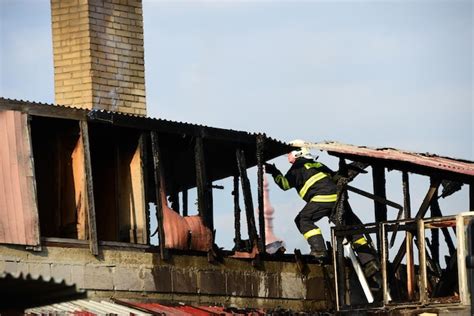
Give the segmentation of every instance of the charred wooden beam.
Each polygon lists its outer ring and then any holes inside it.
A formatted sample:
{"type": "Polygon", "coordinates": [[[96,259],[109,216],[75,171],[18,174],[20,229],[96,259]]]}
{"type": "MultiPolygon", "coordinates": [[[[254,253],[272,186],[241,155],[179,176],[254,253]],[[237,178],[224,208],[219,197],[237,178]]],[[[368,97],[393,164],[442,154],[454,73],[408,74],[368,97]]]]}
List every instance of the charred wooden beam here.
{"type": "Polygon", "coordinates": [[[90,249],[92,254],[97,256],[99,254],[97,233],[96,222],[95,205],[94,200],[94,192],[92,174],[92,169],[90,151],[89,135],[88,130],[88,126],[87,121],[81,120],[80,123],[80,127],[82,140],[84,147],[84,160],[85,166],[86,188],[87,195],[86,198],[87,209],[88,223],[89,243],[90,249]]]}
{"type": "Polygon", "coordinates": [[[260,244],[260,253],[264,254],[266,249],[265,227],[264,208],[263,183],[263,173],[264,173],[263,169],[264,157],[263,158],[264,153],[265,135],[259,134],[256,138],[257,171],[258,191],[258,206],[259,222],[260,244]]]}
{"type": "Polygon", "coordinates": [[[246,213],[248,229],[248,234],[253,247],[258,246],[258,237],[256,229],[254,214],[254,209],[252,199],[250,183],[248,177],[247,178],[246,161],[244,151],[241,149],[237,149],[236,154],[238,167],[241,179],[241,183],[246,213]]]}
{"type": "Polygon", "coordinates": [[[208,181],[205,160],[203,140],[202,137],[197,137],[195,145],[195,158],[196,178],[198,201],[198,213],[202,218],[206,226],[212,231],[214,230],[213,219],[213,214],[211,205],[212,193],[212,189],[208,187],[208,181]]]}
{"type": "Polygon", "coordinates": [[[150,238],[151,234],[150,229],[150,223],[151,219],[150,214],[150,202],[149,204],[150,198],[149,179],[148,170],[149,166],[148,155],[148,136],[147,138],[148,133],[141,133],[139,141],[139,147],[141,151],[140,155],[142,160],[142,171],[144,187],[145,204],[145,217],[146,225],[145,223],[146,239],[146,244],[150,244],[150,238]]]}
{"type": "Polygon", "coordinates": [[[165,239],[163,217],[163,208],[161,194],[162,189],[161,186],[161,154],[160,150],[158,133],[155,131],[150,132],[152,149],[153,155],[153,164],[155,185],[156,205],[156,213],[158,228],[159,245],[160,251],[160,256],[162,260],[167,259],[167,253],[165,249],[165,239]]]}
{"type": "Polygon", "coordinates": [[[471,183],[469,186],[469,207],[470,211],[474,211],[474,183],[471,183]]]}
{"type": "Polygon", "coordinates": [[[232,192],[234,199],[234,220],[235,236],[234,241],[235,245],[235,249],[239,249],[241,244],[241,227],[240,223],[241,211],[239,204],[239,178],[238,176],[234,176],[233,181],[233,192],[232,192]]]}
{"type": "MultiPolygon", "coordinates": [[[[345,306],[345,294],[347,290],[345,284],[345,262],[343,245],[343,241],[344,237],[336,237],[336,262],[337,272],[336,270],[337,277],[338,299],[340,306],[345,306]]],[[[346,204],[347,196],[347,188],[346,188],[348,180],[344,178],[340,178],[337,183],[337,192],[338,198],[336,202],[335,209],[335,214],[331,216],[331,220],[335,222],[336,228],[345,225],[344,218],[344,209],[346,204]]],[[[344,167],[345,163],[344,159],[340,159],[339,163],[340,167],[344,167]]]]}
{"type": "Polygon", "coordinates": [[[188,192],[187,190],[183,190],[182,193],[182,216],[188,216],[188,192]]]}
{"type": "MultiPolygon", "coordinates": [[[[441,230],[442,232],[450,254],[451,256],[455,251],[456,253],[456,248],[452,239],[451,235],[450,235],[448,227],[442,227],[441,230]]],[[[432,200],[431,209],[431,215],[434,217],[441,217],[443,216],[437,199],[432,200]]],[[[438,251],[437,256],[433,255],[433,259],[436,259],[437,262],[439,262],[439,240],[438,243],[438,251]]],[[[434,229],[433,228],[432,233],[432,235],[434,231],[439,232],[439,229],[434,229]]],[[[431,244],[433,248],[433,240],[431,244]]]]}
{"type": "Polygon", "coordinates": [[[424,217],[425,216],[428,209],[432,202],[433,198],[437,198],[437,193],[441,180],[438,178],[433,178],[430,183],[430,187],[415,217],[416,219],[420,219],[424,217]]]}
{"type": "MultiPolygon", "coordinates": [[[[377,165],[372,165],[372,171],[373,185],[374,195],[386,199],[386,189],[385,170],[383,166],[377,165]]],[[[387,220],[387,208],[386,204],[380,202],[374,199],[375,222],[379,223],[387,220]]],[[[379,235],[377,235],[377,248],[381,250],[381,240],[379,235]]]]}
{"type": "MultiPolygon", "coordinates": [[[[415,217],[415,219],[422,219],[425,215],[432,201],[435,196],[437,199],[436,193],[441,181],[440,179],[434,179],[431,182],[430,187],[415,217]]],[[[402,260],[406,253],[408,242],[401,245],[393,262],[393,271],[397,271],[398,268],[402,260]]],[[[404,197],[409,199],[409,193],[404,197]]],[[[407,183],[407,189],[408,187],[408,180],[407,183]]]]}
{"type": "MultiPolygon", "coordinates": [[[[415,275],[413,255],[413,234],[408,229],[406,232],[405,246],[406,252],[407,276],[407,290],[408,300],[414,300],[415,282],[415,275]]],[[[409,176],[407,172],[403,172],[402,176],[403,188],[404,210],[404,215],[405,219],[411,218],[411,204],[410,199],[409,180],[409,176]]],[[[393,270],[396,271],[396,269],[393,270]]]]}
{"type": "Polygon", "coordinates": [[[390,206],[399,210],[403,210],[403,207],[399,204],[382,197],[375,195],[355,187],[348,185],[347,186],[347,190],[371,199],[379,203],[390,206]]]}
{"type": "MultiPolygon", "coordinates": [[[[372,166],[373,172],[373,181],[374,195],[380,197],[386,201],[386,187],[385,171],[384,167],[377,165],[372,166]]],[[[377,199],[374,199],[374,203],[375,215],[376,222],[387,221],[387,205],[377,199]]]]}
{"type": "MultiPolygon", "coordinates": [[[[430,248],[432,256],[433,259],[437,262],[439,262],[439,229],[435,228],[436,229],[431,229],[431,237],[430,248]]],[[[441,216],[441,213],[438,201],[438,199],[433,197],[430,204],[431,214],[432,217],[441,216]]],[[[437,197],[438,195],[438,189],[437,189],[434,194],[437,197]]],[[[430,181],[433,182],[433,178],[431,178],[430,181]]]]}

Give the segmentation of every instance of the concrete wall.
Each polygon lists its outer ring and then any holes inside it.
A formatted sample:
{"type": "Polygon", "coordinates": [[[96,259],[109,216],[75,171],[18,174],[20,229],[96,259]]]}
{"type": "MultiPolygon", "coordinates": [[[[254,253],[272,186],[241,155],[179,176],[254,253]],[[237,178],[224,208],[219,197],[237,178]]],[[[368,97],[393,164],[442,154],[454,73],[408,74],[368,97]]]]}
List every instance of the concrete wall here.
{"type": "Polygon", "coordinates": [[[147,252],[143,249],[131,249],[102,247],[99,257],[92,256],[87,248],[43,247],[42,252],[26,251],[21,246],[0,246],[0,270],[11,273],[22,272],[65,280],[70,283],[74,283],[80,288],[87,289],[89,297],[110,297],[146,300],[155,299],[162,301],[178,301],[193,304],[214,304],[241,307],[275,308],[280,307],[295,310],[325,310],[329,307],[330,295],[321,265],[307,264],[307,272],[304,276],[299,272],[294,262],[265,261],[260,268],[253,267],[250,261],[226,258],[223,263],[209,264],[206,256],[175,255],[167,262],[160,262],[158,254],[147,252]]]}

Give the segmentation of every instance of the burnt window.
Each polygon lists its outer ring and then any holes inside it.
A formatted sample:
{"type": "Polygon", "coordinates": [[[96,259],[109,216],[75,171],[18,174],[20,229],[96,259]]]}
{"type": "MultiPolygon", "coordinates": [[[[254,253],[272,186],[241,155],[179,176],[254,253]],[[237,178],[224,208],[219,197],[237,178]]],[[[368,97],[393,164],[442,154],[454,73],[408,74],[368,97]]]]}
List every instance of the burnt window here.
{"type": "Polygon", "coordinates": [[[85,194],[86,190],[84,173],[84,150],[78,121],[40,117],[32,117],[31,126],[33,151],[35,166],[35,172],[41,236],[80,239],[87,239],[85,194]]]}
{"type": "Polygon", "coordinates": [[[144,188],[140,138],[142,134],[139,130],[92,123],[89,126],[90,148],[95,207],[98,239],[104,241],[114,241],[136,243],[148,243],[146,224],[144,188]]]}

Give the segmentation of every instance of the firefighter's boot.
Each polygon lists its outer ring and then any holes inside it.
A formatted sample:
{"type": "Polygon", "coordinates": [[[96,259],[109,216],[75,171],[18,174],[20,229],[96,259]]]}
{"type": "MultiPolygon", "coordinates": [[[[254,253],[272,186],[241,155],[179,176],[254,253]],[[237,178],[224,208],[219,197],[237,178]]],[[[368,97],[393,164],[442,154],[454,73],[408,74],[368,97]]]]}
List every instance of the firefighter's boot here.
{"type": "Polygon", "coordinates": [[[321,234],[318,234],[307,239],[311,249],[310,255],[314,256],[317,260],[323,261],[327,260],[328,256],[328,255],[324,241],[324,240],[321,234]]]}
{"type": "Polygon", "coordinates": [[[366,277],[370,284],[371,282],[373,287],[381,287],[381,280],[380,265],[377,259],[376,251],[372,248],[365,238],[364,236],[353,243],[353,249],[357,254],[363,270],[366,277]]]}

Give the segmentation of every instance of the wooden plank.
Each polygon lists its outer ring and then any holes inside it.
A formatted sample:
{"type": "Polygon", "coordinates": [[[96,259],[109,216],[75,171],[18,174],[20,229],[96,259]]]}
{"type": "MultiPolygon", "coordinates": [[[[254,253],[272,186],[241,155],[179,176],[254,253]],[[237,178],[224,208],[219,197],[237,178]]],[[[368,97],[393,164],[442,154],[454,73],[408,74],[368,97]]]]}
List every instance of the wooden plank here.
{"type": "Polygon", "coordinates": [[[10,172],[9,170],[10,166],[10,158],[9,151],[10,149],[8,143],[9,131],[7,127],[8,114],[7,110],[0,113],[0,167],[1,171],[0,186],[0,193],[2,196],[3,206],[0,210],[0,220],[4,238],[0,241],[3,243],[11,243],[15,240],[16,234],[16,228],[14,214],[14,210],[13,193],[11,185],[10,172]]]}
{"type": "Polygon", "coordinates": [[[12,161],[15,162],[11,169],[13,179],[14,177],[17,187],[17,191],[19,199],[17,202],[17,219],[16,223],[18,232],[23,239],[25,244],[29,244],[26,235],[27,231],[33,229],[30,226],[31,223],[25,221],[25,214],[29,212],[25,203],[26,198],[24,189],[26,180],[23,175],[22,171],[25,167],[24,160],[25,156],[23,142],[23,133],[27,126],[22,124],[22,117],[26,117],[26,115],[15,112],[12,115],[12,121],[14,130],[14,134],[12,138],[13,146],[16,149],[10,151],[12,161]]]}
{"type": "Polygon", "coordinates": [[[87,121],[80,121],[80,127],[82,140],[84,148],[85,175],[87,192],[86,197],[87,218],[88,218],[89,245],[91,253],[97,256],[99,252],[97,234],[96,221],[96,217],[94,197],[94,192],[91,161],[90,154],[90,146],[89,139],[88,126],[87,121]]]}
{"type": "Polygon", "coordinates": [[[76,144],[71,156],[72,162],[72,168],[73,178],[76,209],[77,222],[76,226],[77,232],[77,239],[84,240],[88,239],[87,214],[87,183],[85,177],[86,172],[85,159],[84,145],[83,138],[79,137],[76,144]]]}
{"type": "Polygon", "coordinates": [[[155,131],[150,132],[153,157],[153,165],[155,185],[156,205],[156,215],[157,219],[158,231],[160,254],[160,258],[163,260],[167,259],[167,253],[165,249],[166,240],[165,239],[163,217],[163,200],[161,194],[161,154],[159,144],[159,140],[158,133],[155,131]]]}
{"type": "Polygon", "coordinates": [[[18,163],[16,141],[16,136],[17,132],[14,120],[15,115],[20,114],[16,112],[7,112],[7,127],[8,139],[7,137],[8,144],[9,166],[8,170],[10,182],[12,196],[13,216],[15,228],[16,241],[21,244],[25,244],[25,234],[23,226],[24,225],[23,216],[22,217],[23,211],[21,208],[21,194],[18,173],[18,163]]]}
{"type": "Polygon", "coordinates": [[[247,176],[246,163],[244,151],[240,149],[237,149],[236,154],[237,162],[240,175],[241,179],[242,192],[244,197],[244,202],[245,206],[248,229],[248,234],[253,247],[258,246],[258,237],[256,229],[254,214],[254,209],[252,199],[251,189],[248,177],[247,176]]]}
{"type": "Polygon", "coordinates": [[[144,244],[147,242],[146,225],[146,216],[145,189],[143,169],[143,163],[141,155],[142,151],[141,147],[142,143],[139,139],[137,146],[130,163],[131,190],[130,208],[131,206],[130,218],[132,230],[134,229],[136,238],[134,242],[144,244]]]}
{"type": "Polygon", "coordinates": [[[212,200],[212,189],[208,183],[203,141],[202,137],[197,137],[195,145],[195,154],[196,176],[196,181],[198,197],[198,210],[199,214],[203,219],[205,225],[212,231],[214,230],[213,216],[211,198],[212,200]]]}
{"type": "Polygon", "coordinates": [[[29,133],[27,115],[17,111],[0,111],[0,242],[36,246],[40,245],[39,236],[39,225],[35,191],[33,187],[34,181],[32,162],[32,156],[31,144],[29,140],[29,133]]]}
{"type": "Polygon", "coordinates": [[[264,160],[263,153],[264,155],[265,136],[260,134],[256,138],[257,172],[258,198],[258,206],[259,222],[260,244],[260,253],[264,254],[266,251],[265,220],[264,211],[263,181],[263,166],[264,160]]]}
{"type": "Polygon", "coordinates": [[[183,190],[182,193],[182,213],[183,217],[186,216],[188,216],[188,192],[187,190],[183,190]]]}
{"type": "Polygon", "coordinates": [[[432,179],[429,190],[428,191],[423,201],[415,218],[420,219],[424,217],[431,203],[433,198],[437,198],[436,193],[438,190],[439,186],[441,183],[441,179],[437,178],[436,179],[432,179]]]}
{"type": "Polygon", "coordinates": [[[241,242],[241,226],[240,222],[241,214],[241,210],[239,204],[239,178],[238,176],[234,176],[233,181],[233,191],[232,193],[234,197],[234,222],[235,236],[234,240],[235,244],[235,249],[239,249],[241,242]]]}
{"type": "MultiPolygon", "coordinates": [[[[413,300],[415,296],[415,270],[413,256],[413,235],[410,231],[406,231],[405,247],[406,251],[407,283],[407,295],[409,300],[413,300]]],[[[410,197],[409,180],[409,176],[407,172],[403,172],[402,177],[403,192],[404,202],[404,215],[405,219],[411,218],[411,204],[410,197]]]]}
{"type": "Polygon", "coordinates": [[[469,186],[469,207],[470,211],[474,211],[474,183],[471,183],[469,186]]]}
{"type": "Polygon", "coordinates": [[[27,240],[31,240],[31,244],[38,246],[33,250],[41,251],[40,231],[39,212],[38,207],[35,172],[33,152],[31,137],[30,115],[24,115],[23,120],[24,132],[23,136],[26,156],[24,157],[25,161],[25,167],[24,169],[27,180],[27,185],[25,193],[25,198],[28,202],[28,209],[32,211],[26,214],[28,214],[26,221],[31,223],[31,228],[33,229],[27,231],[27,240]]]}
{"type": "MultiPolygon", "coordinates": [[[[375,165],[372,166],[373,172],[373,181],[374,195],[380,197],[386,201],[386,188],[385,169],[381,166],[375,165]]],[[[385,221],[387,220],[387,205],[377,200],[374,200],[375,218],[376,222],[385,221]]]]}

